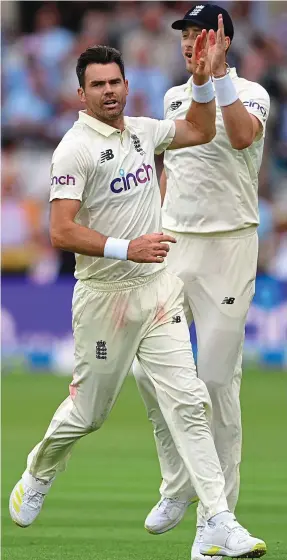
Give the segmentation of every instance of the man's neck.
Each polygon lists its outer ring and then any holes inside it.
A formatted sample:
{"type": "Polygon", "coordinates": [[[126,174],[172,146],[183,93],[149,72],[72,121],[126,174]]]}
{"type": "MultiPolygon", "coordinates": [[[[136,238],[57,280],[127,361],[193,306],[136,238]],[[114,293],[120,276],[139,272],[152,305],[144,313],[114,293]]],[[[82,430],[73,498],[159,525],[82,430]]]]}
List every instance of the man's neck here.
{"type": "Polygon", "coordinates": [[[87,108],[86,111],[87,115],[88,115],[113,128],[123,131],[125,128],[124,117],[122,113],[120,116],[113,120],[111,120],[100,118],[94,114],[91,110],[87,108]]]}

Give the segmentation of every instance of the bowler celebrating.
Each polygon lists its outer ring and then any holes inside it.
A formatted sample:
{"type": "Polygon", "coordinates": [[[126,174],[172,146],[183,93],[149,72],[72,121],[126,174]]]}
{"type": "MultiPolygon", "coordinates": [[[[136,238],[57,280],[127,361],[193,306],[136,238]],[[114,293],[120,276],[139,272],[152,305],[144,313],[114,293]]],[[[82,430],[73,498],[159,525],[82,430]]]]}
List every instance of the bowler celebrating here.
{"type": "Polygon", "coordinates": [[[266,552],[265,542],[252,537],[239,525],[229,511],[224,492],[224,478],[216,452],[208,420],[210,404],[205,384],[197,378],[190,344],[188,327],[183,310],[182,281],[166,270],[164,261],[174,237],[161,233],[161,215],[160,194],[155,172],[154,153],[205,143],[214,137],[215,106],[214,93],[209,74],[207,33],[204,29],[196,41],[193,57],[193,77],[194,99],[184,119],[159,121],[146,118],[123,118],[128,88],[122,60],[117,50],[102,46],[88,49],[80,56],[77,66],[80,97],[87,110],[80,113],[79,119],[63,138],[53,155],[51,179],[51,215],[50,232],[53,245],[76,253],[76,285],[73,298],[73,328],[75,344],[75,370],[69,396],[58,408],[43,439],[30,453],[26,470],[10,496],[10,512],[13,520],[22,527],[30,525],[40,512],[44,499],[58,472],[64,468],[74,445],[78,439],[100,428],[110,412],[136,354],[146,375],[153,383],[164,418],[198,495],[203,503],[208,521],[203,532],[201,550],[203,554],[219,551],[226,556],[238,557],[243,554],[259,556],[266,552]]]}

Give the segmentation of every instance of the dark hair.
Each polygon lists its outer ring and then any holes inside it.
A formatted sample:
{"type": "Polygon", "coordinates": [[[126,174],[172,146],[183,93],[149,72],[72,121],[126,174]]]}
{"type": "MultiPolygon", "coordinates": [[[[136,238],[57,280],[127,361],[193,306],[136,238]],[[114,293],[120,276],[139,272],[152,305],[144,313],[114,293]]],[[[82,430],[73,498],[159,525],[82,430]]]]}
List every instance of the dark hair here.
{"type": "Polygon", "coordinates": [[[77,76],[79,81],[80,87],[84,87],[85,83],[85,73],[86,67],[90,64],[94,63],[103,64],[115,63],[119,66],[123,79],[125,79],[124,63],[122,59],[121,54],[118,50],[109,46],[101,45],[96,45],[96,46],[87,48],[85,52],[82,53],[78,59],[76,69],[77,76]]]}

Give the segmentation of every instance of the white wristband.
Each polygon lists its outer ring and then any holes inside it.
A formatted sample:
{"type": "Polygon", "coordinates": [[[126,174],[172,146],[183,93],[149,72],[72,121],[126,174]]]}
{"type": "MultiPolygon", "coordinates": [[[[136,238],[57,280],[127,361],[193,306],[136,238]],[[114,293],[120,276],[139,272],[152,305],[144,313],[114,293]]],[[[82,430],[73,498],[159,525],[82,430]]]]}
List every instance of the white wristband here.
{"type": "Polygon", "coordinates": [[[227,106],[233,104],[239,98],[232,80],[229,74],[226,74],[225,76],[218,78],[214,78],[214,83],[215,91],[219,106],[227,106]]]}
{"type": "Polygon", "coordinates": [[[109,236],[105,244],[104,251],[104,257],[106,258],[122,260],[127,260],[128,248],[130,241],[130,240],[114,238],[109,236]]]}
{"type": "Polygon", "coordinates": [[[209,81],[202,85],[197,85],[193,83],[192,86],[192,96],[193,100],[199,103],[207,103],[213,100],[215,96],[213,85],[211,79],[209,77],[209,81]]]}

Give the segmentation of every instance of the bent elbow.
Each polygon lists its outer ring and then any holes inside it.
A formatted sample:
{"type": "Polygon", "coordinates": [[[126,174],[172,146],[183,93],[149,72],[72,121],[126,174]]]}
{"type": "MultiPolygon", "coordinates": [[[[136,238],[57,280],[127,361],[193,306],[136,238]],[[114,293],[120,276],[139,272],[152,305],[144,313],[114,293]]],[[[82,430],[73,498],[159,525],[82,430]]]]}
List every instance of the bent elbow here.
{"type": "Polygon", "coordinates": [[[249,147],[253,142],[253,138],[251,137],[238,137],[240,138],[232,139],[231,141],[231,145],[233,149],[238,150],[243,150],[249,147]]]}
{"type": "Polygon", "coordinates": [[[52,247],[56,249],[60,249],[64,250],[65,248],[65,243],[64,238],[65,240],[64,232],[58,229],[52,228],[50,228],[50,239],[52,247]]]}
{"type": "Polygon", "coordinates": [[[205,144],[211,142],[214,138],[216,134],[216,129],[214,126],[213,128],[208,131],[207,131],[202,135],[202,139],[201,144],[205,144]]]}

